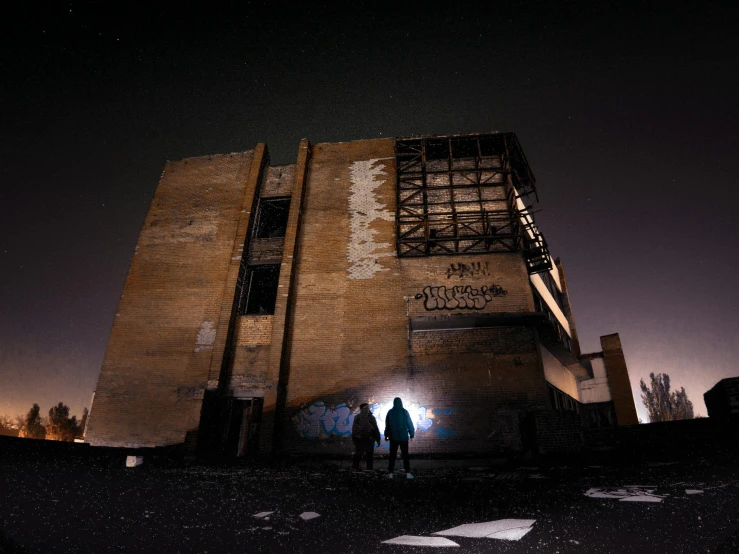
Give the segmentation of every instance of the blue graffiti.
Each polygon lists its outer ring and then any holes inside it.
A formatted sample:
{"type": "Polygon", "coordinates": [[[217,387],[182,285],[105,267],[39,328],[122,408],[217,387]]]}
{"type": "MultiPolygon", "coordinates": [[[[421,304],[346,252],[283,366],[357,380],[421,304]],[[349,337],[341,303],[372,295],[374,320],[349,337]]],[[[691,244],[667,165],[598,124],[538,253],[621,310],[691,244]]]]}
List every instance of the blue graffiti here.
{"type": "MultiPolygon", "coordinates": [[[[344,403],[331,407],[320,400],[297,412],[293,418],[296,431],[301,437],[312,440],[333,435],[344,437],[350,436],[354,418],[358,410],[354,414],[348,405],[344,403]]],[[[433,432],[440,438],[449,438],[457,434],[453,431],[434,423],[433,417],[440,415],[451,415],[455,413],[455,409],[445,408],[429,409],[416,403],[412,403],[406,407],[417,430],[426,433],[433,428],[433,432]]],[[[381,435],[384,434],[386,417],[388,412],[392,407],[392,401],[383,403],[377,402],[371,406],[371,412],[376,418],[381,435]]],[[[380,446],[386,449],[388,445],[384,440],[380,446]]]]}
{"type": "Polygon", "coordinates": [[[456,432],[453,430],[438,424],[434,428],[433,433],[442,439],[447,439],[456,436],[456,432]]]}
{"type": "MultiPolygon", "coordinates": [[[[431,428],[434,422],[427,415],[427,408],[424,406],[419,406],[415,403],[413,403],[406,408],[410,415],[416,429],[426,432],[431,428]]],[[[384,433],[385,423],[387,414],[392,407],[392,401],[385,403],[374,403],[371,408],[371,411],[377,420],[381,435],[384,433]]]]}
{"type": "Polygon", "coordinates": [[[340,436],[350,436],[353,422],[355,414],[351,413],[351,409],[344,403],[338,405],[332,409],[320,401],[314,403],[296,414],[294,421],[298,434],[305,438],[312,439],[317,439],[323,434],[327,436],[334,434],[340,436]]]}

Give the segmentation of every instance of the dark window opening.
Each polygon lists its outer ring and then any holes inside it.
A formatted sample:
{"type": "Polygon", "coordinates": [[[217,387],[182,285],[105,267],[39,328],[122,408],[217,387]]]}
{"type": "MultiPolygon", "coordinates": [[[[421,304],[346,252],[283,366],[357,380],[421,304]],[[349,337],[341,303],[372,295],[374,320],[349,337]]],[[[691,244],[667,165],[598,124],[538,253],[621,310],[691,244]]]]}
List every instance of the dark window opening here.
{"type": "Polygon", "coordinates": [[[583,426],[587,429],[608,428],[617,426],[614,405],[612,401],[598,403],[582,404],[580,413],[583,419],[583,426]]]}
{"type": "Polygon", "coordinates": [[[548,392],[549,394],[550,408],[559,411],[570,411],[578,413],[581,413],[581,403],[551,384],[547,382],[548,392]]]}
{"type": "Polygon", "coordinates": [[[557,304],[564,313],[566,311],[565,308],[564,296],[559,290],[550,272],[547,271],[539,273],[542,280],[546,287],[549,291],[557,304]]]}
{"type": "Polygon", "coordinates": [[[273,238],[285,236],[289,212],[290,203],[290,199],[260,199],[259,203],[257,219],[255,230],[254,238],[273,238]]]}
{"type": "Polygon", "coordinates": [[[449,148],[447,140],[429,140],[426,144],[426,160],[448,159],[449,155],[449,148]]]}
{"type": "Polygon", "coordinates": [[[451,139],[452,147],[452,156],[457,159],[464,158],[475,158],[478,154],[478,143],[476,139],[466,138],[459,139],[451,139]]]}
{"type": "Polygon", "coordinates": [[[549,307],[536,290],[532,288],[534,300],[534,307],[535,311],[544,313],[551,324],[557,341],[569,351],[573,353],[573,347],[572,340],[567,332],[549,307]]]}
{"type": "Polygon", "coordinates": [[[240,314],[250,314],[269,315],[274,314],[275,306],[277,295],[279,274],[280,268],[279,264],[271,264],[267,265],[248,266],[244,284],[244,292],[241,303],[240,310],[240,314]]]}
{"type": "Polygon", "coordinates": [[[545,242],[534,225],[529,207],[525,213],[519,208],[518,197],[535,192],[534,179],[514,134],[504,134],[400,139],[396,143],[396,171],[398,200],[396,223],[398,257],[442,255],[457,255],[478,252],[524,252],[530,274],[551,268],[545,242]]]}

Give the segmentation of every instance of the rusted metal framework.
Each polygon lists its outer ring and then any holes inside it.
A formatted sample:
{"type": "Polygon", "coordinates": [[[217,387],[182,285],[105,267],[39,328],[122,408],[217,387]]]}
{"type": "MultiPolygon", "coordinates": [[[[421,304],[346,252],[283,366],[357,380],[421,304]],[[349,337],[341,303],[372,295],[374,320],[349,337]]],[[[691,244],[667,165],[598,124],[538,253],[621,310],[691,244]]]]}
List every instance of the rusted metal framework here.
{"type": "Polygon", "coordinates": [[[396,141],[397,203],[397,248],[399,257],[465,254],[479,252],[515,252],[523,249],[530,274],[551,269],[551,262],[545,242],[534,223],[530,207],[521,208],[519,198],[536,196],[535,180],[514,133],[495,134],[401,139],[396,141]]]}

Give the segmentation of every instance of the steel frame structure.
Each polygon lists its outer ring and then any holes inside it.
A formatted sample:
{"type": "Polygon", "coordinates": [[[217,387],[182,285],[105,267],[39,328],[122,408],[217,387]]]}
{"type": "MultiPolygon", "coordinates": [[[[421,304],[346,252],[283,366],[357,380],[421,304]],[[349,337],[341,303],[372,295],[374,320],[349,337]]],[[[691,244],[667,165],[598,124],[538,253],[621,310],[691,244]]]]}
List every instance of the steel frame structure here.
{"type": "Polygon", "coordinates": [[[530,273],[550,270],[551,262],[546,243],[534,223],[530,207],[519,209],[518,198],[536,195],[535,180],[514,133],[498,134],[432,137],[400,139],[395,142],[397,187],[396,236],[398,257],[406,257],[523,251],[530,273]]]}

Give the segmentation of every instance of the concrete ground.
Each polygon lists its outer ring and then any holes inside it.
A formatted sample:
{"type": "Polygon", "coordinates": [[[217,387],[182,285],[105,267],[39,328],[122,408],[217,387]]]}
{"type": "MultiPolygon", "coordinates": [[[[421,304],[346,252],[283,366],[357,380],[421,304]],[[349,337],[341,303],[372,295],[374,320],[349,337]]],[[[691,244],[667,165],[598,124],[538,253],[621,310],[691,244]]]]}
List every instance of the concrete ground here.
{"type": "MultiPolygon", "coordinates": [[[[126,469],[121,452],[111,451],[102,456],[78,456],[72,447],[51,454],[35,455],[0,450],[0,551],[23,553],[259,553],[405,553],[446,551],[472,553],[739,553],[739,466],[733,453],[705,452],[689,457],[634,460],[610,458],[608,454],[587,460],[579,458],[540,461],[524,465],[481,462],[470,467],[445,467],[443,463],[416,462],[415,480],[389,479],[384,471],[356,472],[330,464],[294,465],[287,467],[219,467],[145,462],[142,466],[126,469]],[[459,546],[413,546],[383,542],[395,539],[402,543],[449,541],[459,546]],[[487,527],[464,527],[441,536],[433,533],[491,521],[487,527]]],[[[377,467],[386,467],[386,462],[378,460],[377,467]]]]}

